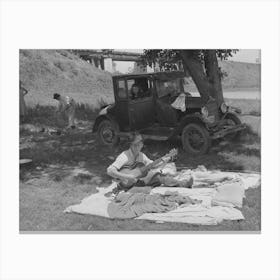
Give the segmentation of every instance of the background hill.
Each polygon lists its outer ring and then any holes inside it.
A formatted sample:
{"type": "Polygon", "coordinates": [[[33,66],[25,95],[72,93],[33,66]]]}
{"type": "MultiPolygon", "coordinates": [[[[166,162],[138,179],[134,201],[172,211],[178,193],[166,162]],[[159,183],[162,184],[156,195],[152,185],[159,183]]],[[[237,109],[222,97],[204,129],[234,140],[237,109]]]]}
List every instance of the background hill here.
{"type": "Polygon", "coordinates": [[[56,103],[52,98],[54,92],[71,94],[78,102],[93,104],[101,98],[105,100],[112,98],[112,82],[110,73],[96,68],[68,51],[60,50],[20,50],[20,78],[23,82],[24,86],[28,89],[29,93],[26,97],[27,105],[32,106],[37,104],[44,105],[55,105],[56,103]]]}
{"type": "MultiPolygon", "coordinates": [[[[97,104],[100,99],[107,101],[113,100],[113,93],[111,77],[111,73],[97,69],[92,65],[86,62],[70,52],[63,50],[20,50],[20,78],[23,82],[24,86],[30,91],[26,98],[27,105],[32,107],[37,104],[44,105],[56,105],[55,101],[51,98],[54,92],[65,93],[69,94],[75,98],[79,103],[85,103],[93,105],[97,104]]],[[[240,90],[260,89],[260,65],[258,64],[227,61],[221,61],[220,65],[223,71],[227,72],[227,76],[223,79],[223,87],[225,91],[240,90]]],[[[195,86],[191,80],[188,88],[195,90],[195,86]]]]}
{"type": "Polygon", "coordinates": [[[261,65],[259,64],[239,62],[229,61],[221,61],[219,64],[223,71],[227,72],[227,76],[223,78],[223,85],[224,89],[231,89],[229,90],[238,89],[260,89],[261,84],[260,73],[261,65]]]}
{"type": "MultiPolygon", "coordinates": [[[[221,67],[222,71],[226,73],[223,78],[222,83],[224,91],[253,90],[260,91],[261,85],[261,80],[260,76],[261,70],[261,66],[260,64],[240,62],[230,61],[219,61],[219,66],[221,67]]],[[[188,79],[189,84],[188,86],[191,91],[196,91],[196,87],[191,78],[188,79]]]]}

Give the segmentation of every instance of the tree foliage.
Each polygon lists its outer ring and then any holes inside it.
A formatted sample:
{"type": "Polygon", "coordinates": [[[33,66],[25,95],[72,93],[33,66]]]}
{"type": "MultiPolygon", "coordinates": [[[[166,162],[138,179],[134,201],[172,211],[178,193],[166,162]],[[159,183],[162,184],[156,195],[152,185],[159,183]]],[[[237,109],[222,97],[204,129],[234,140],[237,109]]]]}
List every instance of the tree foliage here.
{"type": "MultiPolygon", "coordinates": [[[[182,52],[186,52],[190,53],[193,58],[199,61],[204,64],[206,53],[210,50],[202,49],[187,50],[173,49],[145,49],[142,57],[143,63],[151,67],[157,63],[158,63],[160,68],[164,70],[174,70],[178,69],[178,65],[182,60],[182,52]]],[[[238,49],[215,49],[216,54],[218,58],[222,60],[226,60],[238,51],[238,49]]]]}
{"type": "Polygon", "coordinates": [[[187,76],[191,76],[198,89],[199,92],[205,104],[208,101],[210,96],[217,100],[218,105],[223,102],[223,94],[221,80],[226,73],[222,71],[218,64],[218,59],[222,60],[226,60],[238,51],[237,49],[145,49],[142,58],[143,63],[151,67],[158,65],[161,70],[181,70],[182,67],[187,76]]]}

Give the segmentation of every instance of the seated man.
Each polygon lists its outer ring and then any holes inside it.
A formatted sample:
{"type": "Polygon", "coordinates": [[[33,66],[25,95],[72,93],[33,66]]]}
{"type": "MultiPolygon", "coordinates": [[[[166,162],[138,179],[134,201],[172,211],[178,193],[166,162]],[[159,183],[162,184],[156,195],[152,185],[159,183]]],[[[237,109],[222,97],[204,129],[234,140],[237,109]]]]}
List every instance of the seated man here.
{"type": "Polygon", "coordinates": [[[169,186],[191,187],[193,182],[193,178],[191,176],[189,180],[179,181],[175,179],[170,175],[164,175],[157,171],[155,172],[153,169],[143,176],[139,173],[139,167],[137,170],[137,166],[139,163],[146,166],[153,162],[143,153],[141,151],[143,147],[143,140],[141,134],[135,134],[133,140],[130,145],[129,149],[121,153],[113,163],[109,166],[107,170],[107,174],[117,180],[122,188],[129,188],[134,185],[143,186],[147,185],[152,186],[158,186],[162,184],[169,186]]]}

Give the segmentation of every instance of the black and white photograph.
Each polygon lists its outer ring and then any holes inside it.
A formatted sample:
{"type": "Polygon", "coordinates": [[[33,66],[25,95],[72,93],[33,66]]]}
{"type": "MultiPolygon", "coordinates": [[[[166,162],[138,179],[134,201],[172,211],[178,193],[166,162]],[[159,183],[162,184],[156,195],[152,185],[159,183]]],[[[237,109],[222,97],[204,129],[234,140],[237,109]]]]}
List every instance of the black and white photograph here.
{"type": "Polygon", "coordinates": [[[19,231],[80,231],[93,232],[165,231],[169,232],[186,231],[242,231],[261,232],[261,49],[27,49],[19,49],[20,144],[19,231]]]}
{"type": "Polygon", "coordinates": [[[280,274],[280,93],[280,2],[275,0],[57,0],[0,0],[0,249],[0,280],[153,280],[246,280],[279,280],[280,274]]]}

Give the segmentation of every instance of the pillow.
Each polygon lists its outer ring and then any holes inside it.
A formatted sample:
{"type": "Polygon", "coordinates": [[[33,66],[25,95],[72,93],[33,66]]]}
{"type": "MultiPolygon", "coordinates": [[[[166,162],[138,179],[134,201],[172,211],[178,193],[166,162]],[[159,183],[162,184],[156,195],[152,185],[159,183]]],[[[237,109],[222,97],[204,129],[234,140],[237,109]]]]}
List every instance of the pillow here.
{"type": "Polygon", "coordinates": [[[212,203],[214,205],[224,205],[224,203],[230,203],[234,206],[242,208],[243,199],[245,192],[244,184],[242,180],[241,179],[237,179],[235,180],[230,182],[226,182],[218,187],[216,193],[213,198],[212,203]]]}

